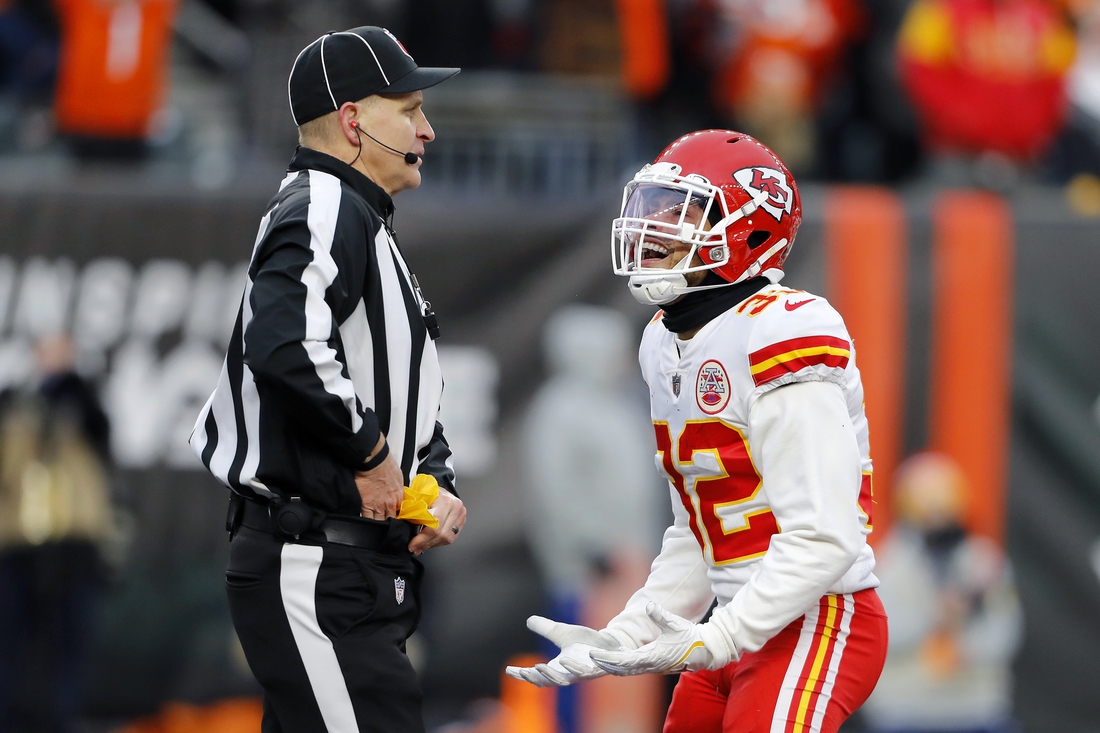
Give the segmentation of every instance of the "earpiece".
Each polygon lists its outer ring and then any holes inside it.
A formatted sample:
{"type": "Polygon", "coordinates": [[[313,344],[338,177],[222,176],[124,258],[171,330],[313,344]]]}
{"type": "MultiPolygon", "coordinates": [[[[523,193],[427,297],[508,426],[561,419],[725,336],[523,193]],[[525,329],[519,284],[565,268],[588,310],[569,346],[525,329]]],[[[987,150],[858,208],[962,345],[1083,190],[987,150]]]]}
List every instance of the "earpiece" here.
{"type": "MultiPolygon", "coordinates": [[[[352,119],[349,123],[349,126],[356,131],[357,137],[362,133],[367,135],[372,140],[383,147],[392,152],[403,157],[405,161],[408,165],[414,165],[420,160],[420,156],[412,152],[402,152],[378,140],[361,128],[357,120],[352,119]]],[[[361,138],[359,138],[359,151],[351,163],[353,165],[358,159],[362,151],[362,147],[361,138]]]]}

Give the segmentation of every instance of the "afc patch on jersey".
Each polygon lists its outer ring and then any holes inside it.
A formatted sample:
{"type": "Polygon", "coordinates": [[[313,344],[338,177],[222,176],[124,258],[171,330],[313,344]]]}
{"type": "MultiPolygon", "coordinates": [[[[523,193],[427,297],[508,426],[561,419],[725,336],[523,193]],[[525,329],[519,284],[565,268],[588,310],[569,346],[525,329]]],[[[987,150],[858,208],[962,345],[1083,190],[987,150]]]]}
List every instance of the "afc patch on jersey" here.
{"type": "Polygon", "coordinates": [[[730,387],[728,377],[725,369],[721,363],[712,359],[703,363],[699,371],[697,381],[697,404],[704,413],[712,415],[719,413],[727,406],[730,398],[730,387]]]}

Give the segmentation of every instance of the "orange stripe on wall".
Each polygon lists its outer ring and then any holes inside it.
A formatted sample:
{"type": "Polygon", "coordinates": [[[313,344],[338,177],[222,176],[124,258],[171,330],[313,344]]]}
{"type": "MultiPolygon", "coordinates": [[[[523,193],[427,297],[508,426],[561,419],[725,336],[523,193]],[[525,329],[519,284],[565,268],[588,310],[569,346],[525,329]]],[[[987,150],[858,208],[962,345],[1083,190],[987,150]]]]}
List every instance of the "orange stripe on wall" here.
{"type": "Polygon", "coordinates": [[[1003,537],[1010,412],[1011,329],[1012,319],[1014,255],[1013,223],[1010,210],[1004,199],[988,193],[953,191],[942,194],[933,206],[933,308],[929,440],[932,448],[952,456],[960,464],[971,488],[966,513],[967,529],[1001,541],[1003,537]]]}
{"type": "Polygon", "coordinates": [[[872,187],[837,187],[828,194],[825,210],[825,240],[827,255],[827,287],[830,300],[844,318],[853,342],[865,392],[865,404],[869,422],[875,502],[873,506],[874,542],[881,540],[890,524],[889,492],[892,474],[900,459],[903,443],[904,389],[906,350],[906,325],[908,261],[906,214],[901,198],[887,189],[872,187]]]}

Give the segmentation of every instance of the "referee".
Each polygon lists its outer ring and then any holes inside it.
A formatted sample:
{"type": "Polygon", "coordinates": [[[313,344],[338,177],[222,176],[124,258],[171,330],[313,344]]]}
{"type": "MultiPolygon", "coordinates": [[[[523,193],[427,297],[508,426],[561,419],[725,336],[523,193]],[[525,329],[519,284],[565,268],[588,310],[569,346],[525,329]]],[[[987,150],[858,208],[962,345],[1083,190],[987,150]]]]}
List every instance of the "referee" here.
{"type": "Polygon", "coordinates": [[[436,320],[401,252],[392,228],[394,194],[419,186],[422,154],[435,135],[422,110],[423,90],[455,75],[459,69],[419,68],[397,39],[384,28],[362,27],[321,37],[301,51],[290,72],[289,98],[301,143],[259,226],[242,303],[218,385],[199,416],[190,443],[208,469],[232,490],[227,525],[232,540],[226,582],[233,621],[252,671],[264,689],[263,733],[423,732],[420,686],[404,649],[419,620],[422,565],[415,557],[432,546],[452,543],[464,526],[466,510],[455,494],[450,450],[437,419],[442,382],[435,345],[436,320]],[[442,488],[432,508],[440,527],[422,529],[397,517],[406,486],[416,474],[431,474],[442,488]]]}

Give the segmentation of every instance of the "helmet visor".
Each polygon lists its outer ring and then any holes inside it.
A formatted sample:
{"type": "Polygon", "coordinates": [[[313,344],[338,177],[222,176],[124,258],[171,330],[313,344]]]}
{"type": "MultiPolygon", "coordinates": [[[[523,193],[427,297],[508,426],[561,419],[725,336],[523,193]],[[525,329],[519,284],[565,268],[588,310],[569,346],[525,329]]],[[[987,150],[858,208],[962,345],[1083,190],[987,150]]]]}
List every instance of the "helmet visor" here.
{"type": "Polygon", "coordinates": [[[722,217],[713,204],[713,198],[708,192],[656,184],[643,183],[636,186],[627,199],[622,216],[628,218],[649,220],[679,227],[688,224],[697,229],[704,229],[703,222],[710,219],[712,224],[722,217]],[[710,217],[711,211],[717,213],[718,217],[710,217]]]}

